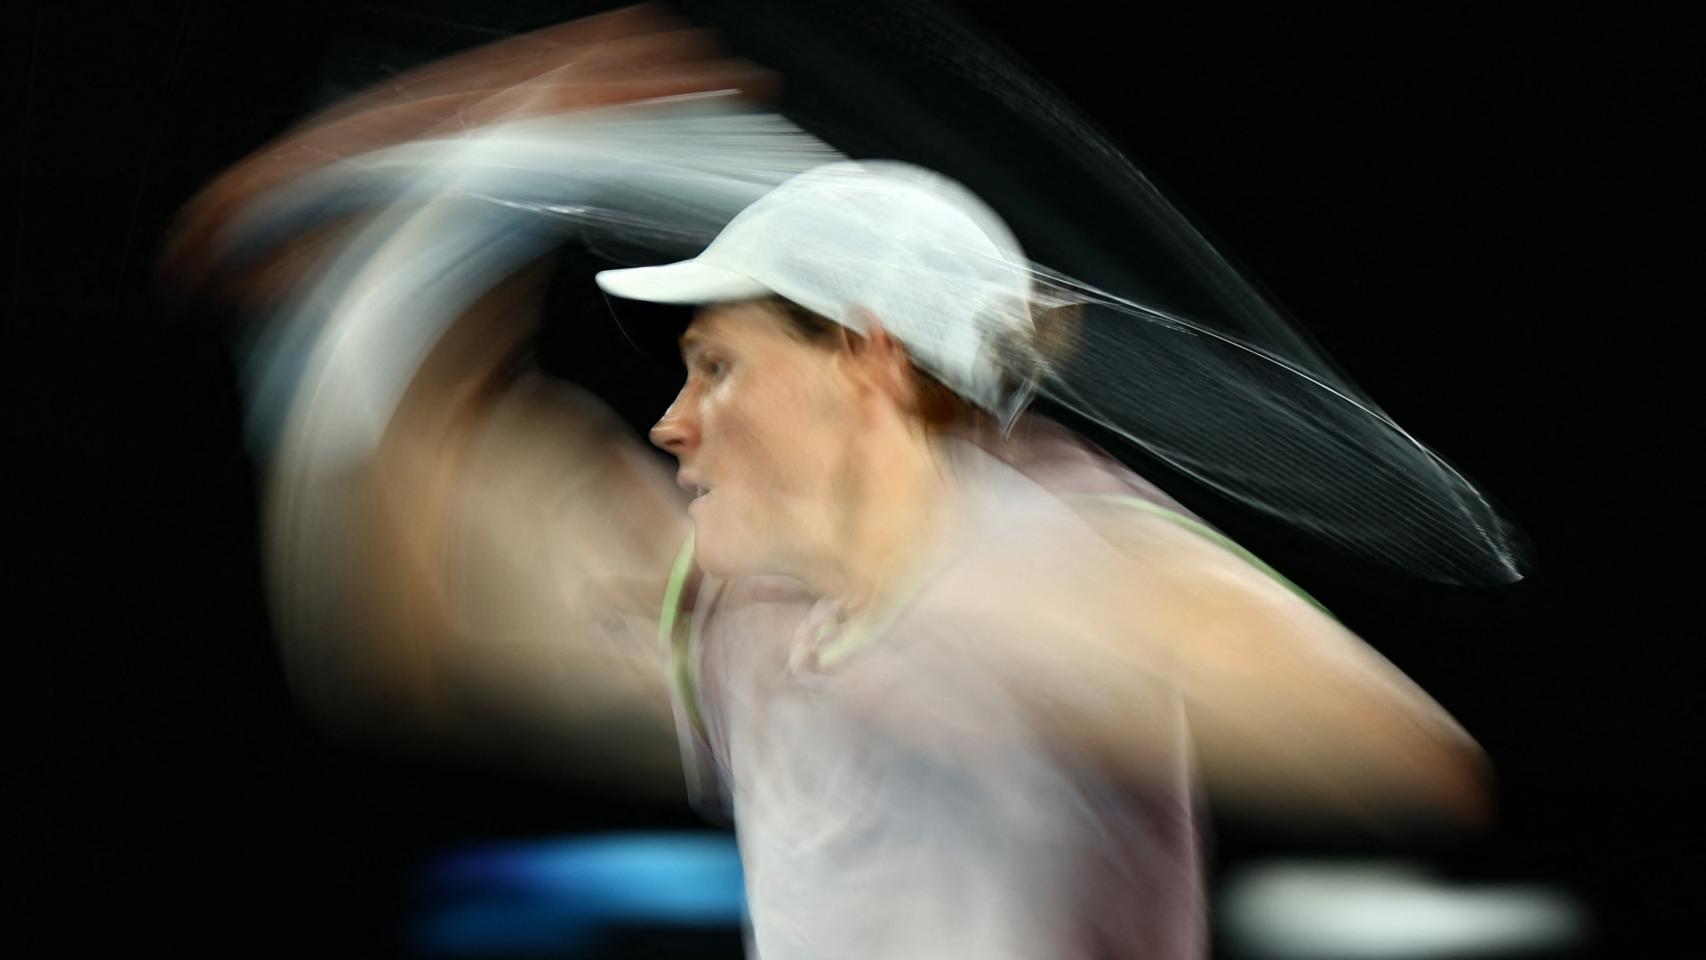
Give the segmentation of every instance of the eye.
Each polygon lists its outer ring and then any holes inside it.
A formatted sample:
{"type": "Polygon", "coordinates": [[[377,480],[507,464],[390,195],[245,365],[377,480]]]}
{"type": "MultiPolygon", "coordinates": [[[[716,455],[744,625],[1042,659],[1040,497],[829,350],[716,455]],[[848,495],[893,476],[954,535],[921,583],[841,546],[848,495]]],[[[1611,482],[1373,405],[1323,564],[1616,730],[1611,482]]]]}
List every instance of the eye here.
{"type": "Polygon", "coordinates": [[[720,379],[728,371],[728,364],[719,357],[706,355],[702,356],[698,365],[702,375],[711,380],[720,379]]]}

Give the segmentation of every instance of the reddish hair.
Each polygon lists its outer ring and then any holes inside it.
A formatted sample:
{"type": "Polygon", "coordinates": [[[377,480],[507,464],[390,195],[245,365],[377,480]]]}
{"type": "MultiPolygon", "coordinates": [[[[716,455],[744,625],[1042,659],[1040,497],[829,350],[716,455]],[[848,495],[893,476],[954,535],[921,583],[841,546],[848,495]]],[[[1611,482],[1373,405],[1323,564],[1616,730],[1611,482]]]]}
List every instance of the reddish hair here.
{"type": "MultiPolygon", "coordinates": [[[[983,411],[929,373],[915,366],[913,407],[916,414],[927,427],[936,429],[972,425],[985,416],[983,411]]],[[[1055,364],[1070,358],[1077,350],[1081,316],[1079,307],[1070,305],[1036,312],[1033,316],[1034,334],[1019,352],[1032,358],[1034,364],[1055,364]]],[[[845,327],[794,302],[781,297],[772,297],[761,301],[789,321],[788,331],[806,343],[830,349],[840,343],[845,327]]]]}
{"type": "MultiPolygon", "coordinates": [[[[913,411],[928,428],[944,428],[971,423],[981,415],[980,410],[929,373],[914,366],[914,382],[913,411]]],[[[858,336],[843,326],[792,301],[779,297],[772,297],[764,302],[790,321],[788,330],[806,343],[830,349],[840,343],[843,331],[858,336]]]]}

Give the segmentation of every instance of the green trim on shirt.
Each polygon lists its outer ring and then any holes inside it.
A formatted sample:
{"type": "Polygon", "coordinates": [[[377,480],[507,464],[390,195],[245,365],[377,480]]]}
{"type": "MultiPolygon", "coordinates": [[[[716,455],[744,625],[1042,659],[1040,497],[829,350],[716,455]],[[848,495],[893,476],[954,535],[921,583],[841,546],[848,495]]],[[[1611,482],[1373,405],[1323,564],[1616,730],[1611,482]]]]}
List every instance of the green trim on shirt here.
{"type": "Polygon", "coordinates": [[[1325,606],[1300,587],[1231,539],[1198,521],[1139,497],[1111,494],[1073,494],[1066,499],[1110,502],[1135,507],[1170,521],[1219,545],[1267,575],[1328,616],[1334,616],[1325,606]]]}
{"type": "MultiPolygon", "coordinates": [[[[698,667],[691,627],[691,611],[681,611],[680,604],[695,556],[695,540],[691,531],[677,554],[667,583],[660,620],[660,642],[670,661],[670,677],[694,727],[702,736],[706,735],[698,701],[698,667]]],[[[1108,494],[1073,494],[1064,498],[1068,500],[1101,501],[1133,507],[1167,520],[1222,547],[1281,584],[1331,618],[1333,614],[1314,597],[1230,538],[1194,519],[1139,497],[1108,494]]],[[[917,586],[902,598],[893,600],[877,615],[857,625],[819,651],[818,663],[827,669],[863,647],[892,624],[917,586]]]]}
{"type": "Polygon", "coordinates": [[[694,534],[690,531],[676,557],[667,582],[660,619],[660,643],[670,663],[670,677],[693,726],[703,737],[706,733],[698,705],[697,658],[694,654],[690,610],[684,618],[680,607],[687,580],[693,569],[695,552],[694,534]]]}
{"type": "MultiPolygon", "coordinates": [[[[870,618],[859,620],[848,626],[840,637],[820,647],[817,656],[818,665],[826,670],[865,646],[887,629],[921,588],[921,584],[913,583],[904,591],[894,596],[877,612],[870,618]]],[[[820,629],[820,638],[834,627],[826,623],[820,629]]]]}

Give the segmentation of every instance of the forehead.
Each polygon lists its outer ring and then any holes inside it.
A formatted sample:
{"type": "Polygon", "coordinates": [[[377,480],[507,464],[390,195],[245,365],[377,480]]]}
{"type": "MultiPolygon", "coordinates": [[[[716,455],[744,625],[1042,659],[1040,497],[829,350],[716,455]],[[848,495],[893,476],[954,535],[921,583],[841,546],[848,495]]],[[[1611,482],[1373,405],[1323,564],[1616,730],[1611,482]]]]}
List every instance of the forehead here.
{"type": "Polygon", "coordinates": [[[758,300],[734,303],[709,305],[698,310],[680,340],[681,351],[686,355],[697,347],[707,344],[735,344],[750,343],[756,340],[772,340],[785,334],[785,319],[773,305],[758,300]]]}

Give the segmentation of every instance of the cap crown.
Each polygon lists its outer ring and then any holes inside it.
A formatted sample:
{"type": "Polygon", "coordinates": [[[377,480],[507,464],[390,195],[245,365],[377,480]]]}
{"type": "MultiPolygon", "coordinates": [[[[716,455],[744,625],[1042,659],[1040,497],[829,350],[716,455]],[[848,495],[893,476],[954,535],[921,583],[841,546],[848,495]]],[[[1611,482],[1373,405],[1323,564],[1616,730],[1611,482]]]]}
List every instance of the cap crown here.
{"type": "Polygon", "coordinates": [[[955,391],[992,411],[1010,402],[1003,363],[1008,343],[1029,334],[1029,265],[1014,237],[990,209],[959,184],[918,167],[896,162],[847,162],[824,165],[793,178],[744,209],[696,260],[749,278],[777,294],[860,333],[866,332],[862,311],[869,311],[888,332],[906,346],[912,359],[955,391]]]}

